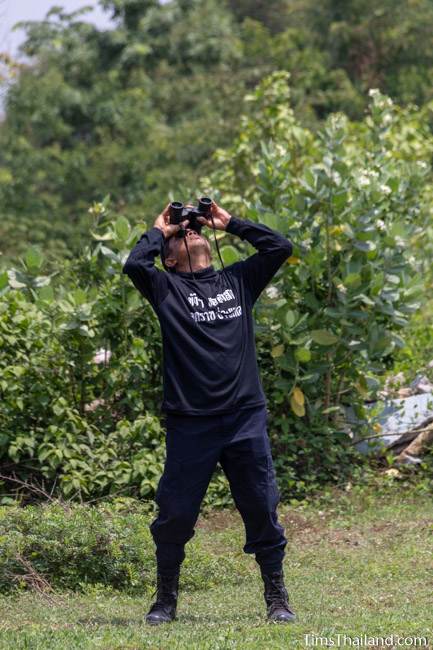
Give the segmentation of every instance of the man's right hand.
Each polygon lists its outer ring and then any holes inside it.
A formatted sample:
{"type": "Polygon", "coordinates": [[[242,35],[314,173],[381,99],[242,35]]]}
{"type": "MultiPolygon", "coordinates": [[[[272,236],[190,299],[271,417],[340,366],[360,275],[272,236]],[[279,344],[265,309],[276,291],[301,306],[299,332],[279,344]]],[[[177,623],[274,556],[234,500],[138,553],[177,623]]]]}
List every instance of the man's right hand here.
{"type": "Polygon", "coordinates": [[[181,229],[182,226],[184,229],[189,222],[189,218],[185,220],[179,224],[170,224],[169,221],[170,217],[169,213],[169,209],[170,203],[169,203],[155,221],[154,226],[160,229],[163,233],[165,239],[169,238],[181,229]]]}

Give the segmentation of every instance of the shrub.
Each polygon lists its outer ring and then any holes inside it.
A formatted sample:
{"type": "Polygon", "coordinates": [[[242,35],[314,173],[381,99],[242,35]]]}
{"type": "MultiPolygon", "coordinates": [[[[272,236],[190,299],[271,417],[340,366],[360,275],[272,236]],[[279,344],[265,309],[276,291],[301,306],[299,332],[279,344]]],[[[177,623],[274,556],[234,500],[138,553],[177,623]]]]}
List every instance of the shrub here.
{"type": "MultiPolygon", "coordinates": [[[[216,151],[213,175],[201,180],[205,192],[217,187],[224,188],[224,205],[233,212],[279,230],[294,243],[293,254],[281,268],[255,307],[258,355],[264,387],[270,403],[273,444],[285,497],[329,480],[339,481],[350,475],[352,465],[363,460],[354,452],[344,409],[350,405],[361,422],[351,426],[356,436],[370,435],[377,423],[367,410],[365,401],[375,401],[383,374],[392,367],[396,355],[406,344],[404,337],[412,315],[419,309],[424,293],[432,287],[431,262],[433,235],[431,224],[431,150],[433,143],[429,107],[401,109],[376,89],[371,89],[368,113],[361,123],[352,123],[342,114],[331,115],[317,134],[303,128],[290,107],[289,73],[277,72],[266,79],[247,97],[249,109],[241,119],[240,135],[229,149],[216,151]]],[[[230,240],[230,257],[251,252],[247,246],[230,240]]]]}
{"type": "MultiPolygon", "coordinates": [[[[343,114],[331,115],[317,134],[299,125],[290,106],[289,74],[278,72],[266,78],[246,100],[250,110],[241,118],[240,134],[230,149],[216,152],[213,176],[202,180],[202,191],[219,198],[216,188],[224,188],[223,204],[231,211],[279,230],[293,241],[294,251],[255,306],[257,345],[261,375],[271,412],[270,431],[283,499],[296,496],[327,481],[343,481],[363,458],[355,452],[347,426],[345,408],[350,405],[361,422],[353,425],[355,436],[369,435],[377,423],[364,404],[375,399],[384,373],[392,367],[397,352],[405,347],[404,331],[421,304],[423,293],[432,287],[431,264],[433,233],[431,225],[431,106],[400,108],[374,88],[370,93],[369,111],[362,123],[350,122],[343,114]]],[[[31,248],[23,258],[22,267],[0,275],[0,384],[2,407],[0,414],[0,456],[3,472],[23,480],[35,477],[49,490],[77,500],[122,493],[152,499],[163,462],[164,436],[158,413],[162,398],[161,341],[158,320],[150,306],[121,271],[129,251],[149,224],[140,221],[132,228],[125,216],[111,213],[108,198],[90,208],[92,242],[54,278],[42,275],[43,255],[31,248]],[[99,349],[107,350],[107,361],[94,361],[99,349]]],[[[226,264],[254,251],[221,232],[221,252],[226,264]]],[[[231,500],[227,483],[219,472],[204,502],[226,505],[231,500]]]]}
{"type": "MultiPolygon", "coordinates": [[[[0,592],[35,587],[42,578],[54,589],[82,590],[88,586],[101,584],[132,593],[148,593],[154,590],[156,573],[155,549],[149,528],[153,516],[149,508],[134,499],[119,498],[110,503],[94,506],[75,504],[70,506],[57,502],[22,508],[15,506],[0,506],[0,592]]],[[[233,556],[224,554],[216,556],[208,552],[199,535],[189,542],[182,573],[182,587],[192,590],[206,588],[222,582],[235,583],[247,569],[233,556]]]]}

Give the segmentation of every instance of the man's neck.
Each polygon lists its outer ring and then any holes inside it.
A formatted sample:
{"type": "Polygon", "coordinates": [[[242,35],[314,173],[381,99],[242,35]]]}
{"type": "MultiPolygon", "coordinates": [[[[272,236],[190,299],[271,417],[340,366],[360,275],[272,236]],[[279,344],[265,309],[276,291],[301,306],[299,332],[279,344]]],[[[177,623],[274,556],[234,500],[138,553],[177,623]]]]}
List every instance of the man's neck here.
{"type": "Polygon", "coordinates": [[[204,255],[199,255],[196,259],[191,258],[191,267],[190,266],[188,260],[183,266],[178,264],[176,266],[176,271],[181,272],[191,272],[191,268],[193,272],[197,272],[202,270],[210,266],[212,262],[211,261],[208,256],[204,255]]]}

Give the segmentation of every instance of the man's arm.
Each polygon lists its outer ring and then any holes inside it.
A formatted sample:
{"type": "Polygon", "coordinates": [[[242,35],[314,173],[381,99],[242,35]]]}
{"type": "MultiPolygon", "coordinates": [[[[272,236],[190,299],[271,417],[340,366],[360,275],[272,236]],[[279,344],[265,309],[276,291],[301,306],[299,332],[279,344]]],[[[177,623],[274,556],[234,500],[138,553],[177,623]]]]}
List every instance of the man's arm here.
{"type": "Polygon", "coordinates": [[[131,251],[121,271],[128,275],[137,289],[145,296],[155,309],[166,296],[168,292],[168,284],[166,273],[160,270],[155,267],[155,257],[160,254],[162,246],[164,242],[164,235],[161,229],[155,226],[148,231],[144,233],[131,251]]]}
{"type": "Polygon", "coordinates": [[[264,225],[245,219],[241,219],[231,216],[225,228],[227,232],[234,234],[247,241],[259,251],[239,263],[244,282],[250,294],[253,304],[287,258],[291,256],[293,248],[292,242],[279,233],[264,225]]]}
{"type": "Polygon", "coordinates": [[[170,203],[165,208],[157,217],[152,228],[143,234],[130,253],[121,271],[129,276],[138,290],[147,298],[155,310],[168,294],[168,285],[167,274],[155,267],[155,257],[160,253],[165,240],[175,234],[181,227],[185,227],[189,220],[185,220],[180,224],[170,224],[170,203]]]}

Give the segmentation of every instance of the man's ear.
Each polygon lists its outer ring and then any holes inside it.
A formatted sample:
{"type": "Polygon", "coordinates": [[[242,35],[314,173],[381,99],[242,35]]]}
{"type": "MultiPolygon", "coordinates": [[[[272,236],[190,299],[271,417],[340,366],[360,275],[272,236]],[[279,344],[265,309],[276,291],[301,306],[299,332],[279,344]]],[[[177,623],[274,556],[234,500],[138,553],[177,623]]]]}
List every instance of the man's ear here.
{"type": "Polygon", "coordinates": [[[177,259],[174,257],[170,256],[166,258],[165,259],[165,265],[171,269],[174,269],[177,263],[177,259]]]}

